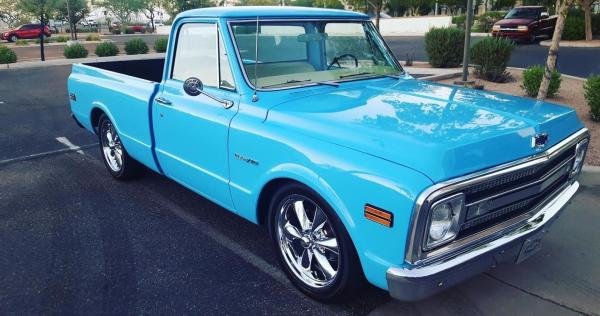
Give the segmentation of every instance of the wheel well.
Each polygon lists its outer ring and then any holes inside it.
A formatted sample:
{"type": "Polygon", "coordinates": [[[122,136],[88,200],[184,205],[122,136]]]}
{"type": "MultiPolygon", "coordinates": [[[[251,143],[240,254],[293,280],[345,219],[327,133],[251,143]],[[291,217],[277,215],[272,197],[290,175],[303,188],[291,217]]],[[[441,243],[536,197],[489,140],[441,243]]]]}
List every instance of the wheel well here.
{"type": "Polygon", "coordinates": [[[102,114],[106,114],[99,108],[94,108],[91,113],[90,119],[91,121],[91,125],[96,133],[98,133],[97,128],[99,123],[99,119],[102,114]]]}
{"type": "Polygon", "coordinates": [[[294,183],[303,184],[297,181],[287,178],[278,178],[270,181],[264,186],[259,196],[257,207],[257,216],[258,224],[262,226],[267,224],[268,220],[269,205],[271,201],[273,196],[278,188],[284,185],[294,183]]]}

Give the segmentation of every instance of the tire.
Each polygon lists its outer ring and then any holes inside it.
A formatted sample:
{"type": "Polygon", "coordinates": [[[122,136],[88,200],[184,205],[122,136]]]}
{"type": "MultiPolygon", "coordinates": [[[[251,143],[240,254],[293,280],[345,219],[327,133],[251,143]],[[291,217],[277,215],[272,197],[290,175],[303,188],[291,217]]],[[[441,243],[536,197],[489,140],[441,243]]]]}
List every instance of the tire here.
{"type": "Polygon", "coordinates": [[[19,38],[15,35],[11,35],[9,38],[9,42],[16,42],[18,39],[19,38]]]}
{"type": "Polygon", "coordinates": [[[102,159],[107,169],[112,176],[117,179],[122,180],[130,179],[140,174],[142,170],[142,166],[127,153],[113,124],[105,114],[102,114],[98,121],[98,134],[102,159]]]}
{"type": "Polygon", "coordinates": [[[271,201],[269,209],[269,229],[280,263],[288,277],[296,287],[309,296],[317,300],[325,302],[336,302],[350,299],[358,293],[364,283],[364,275],[355,248],[344,226],[330,206],[317,194],[312,190],[303,185],[296,183],[292,183],[284,186],[275,193],[271,201]],[[300,222],[299,217],[305,218],[304,227],[300,222]]]}

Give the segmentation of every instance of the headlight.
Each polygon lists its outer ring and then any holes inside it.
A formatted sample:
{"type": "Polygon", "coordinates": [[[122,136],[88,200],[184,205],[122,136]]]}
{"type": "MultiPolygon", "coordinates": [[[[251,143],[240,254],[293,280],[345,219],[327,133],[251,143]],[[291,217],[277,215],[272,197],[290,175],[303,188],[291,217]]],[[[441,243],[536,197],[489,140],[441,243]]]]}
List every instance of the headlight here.
{"type": "Polygon", "coordinates": [[[448,242],[456,238],[460,228],[461,214],[462,216],[465,201],[464,194],[460,193],[434,203],[429,214],[429,218],[426,233],[424,248],[428,250],[440,245],[448,242]]]}
{"type": "Polygon", "coordinates": [[[570,176],[571,177],[578,175],[582,168],[587,150],[589,142],[588,138],[582,140],[577,144],[575,152],[575,157],[572,170],[570,176]]]}
{"type": "Polygon", "coordinates": [[[524,31],[522,32],[528,31],[528,26],[520,25],[522,26],[518,26],[517,29],[519,31],[524,31]]]}
{"type": "Polygon", "coordinates": [[[492,28],[493,31],[499,31],[500,29],[500,25],[493,25],[492,28]]]}

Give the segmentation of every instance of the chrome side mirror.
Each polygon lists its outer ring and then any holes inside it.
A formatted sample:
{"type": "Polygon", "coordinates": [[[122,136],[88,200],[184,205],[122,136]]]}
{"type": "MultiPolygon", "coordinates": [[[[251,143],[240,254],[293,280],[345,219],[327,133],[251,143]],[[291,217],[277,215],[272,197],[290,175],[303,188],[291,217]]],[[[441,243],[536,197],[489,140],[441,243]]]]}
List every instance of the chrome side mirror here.
{"type": "Polygon", "coordinates": [[[541,19],[544,19],[549,17],[549,13],[547,12],[542,12],[540,16],[541,19]]]}
{"type": "Polygon", "coordinates": [[[203,89],[203,84],[201,80],[197,78],[193,77],[189,77],[191,78],[186,79],[183,85],[184,92],[189,95],[192,96],[197,96],[201,94],[203,89]]]}
{"type": "Polygon", "coordinates": [[[184,81],[183,88],[185,93],[191,96],[197,96],[202,94],[213,100],[222,104],[224,108],[229,109],[234,105],[233,101],[221,99],[217,97],[211,95],[203,91],[203,82],[199,79],[194,77],[190,77],[184,81]]]}

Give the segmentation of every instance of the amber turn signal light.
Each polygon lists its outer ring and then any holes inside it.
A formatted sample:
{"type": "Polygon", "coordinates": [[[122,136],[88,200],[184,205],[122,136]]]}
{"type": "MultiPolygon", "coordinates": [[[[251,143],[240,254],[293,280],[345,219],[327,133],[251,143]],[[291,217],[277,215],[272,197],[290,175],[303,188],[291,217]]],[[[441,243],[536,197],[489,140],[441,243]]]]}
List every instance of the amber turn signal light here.
{"type": "Polygon", "coordinates": [[[393,214],[389,212],[375,207],[367,204],[364,208],[364,216],[368,219],[372,221],[376,222],[387,227],[392,227],[393,223],[393,214]]]}

